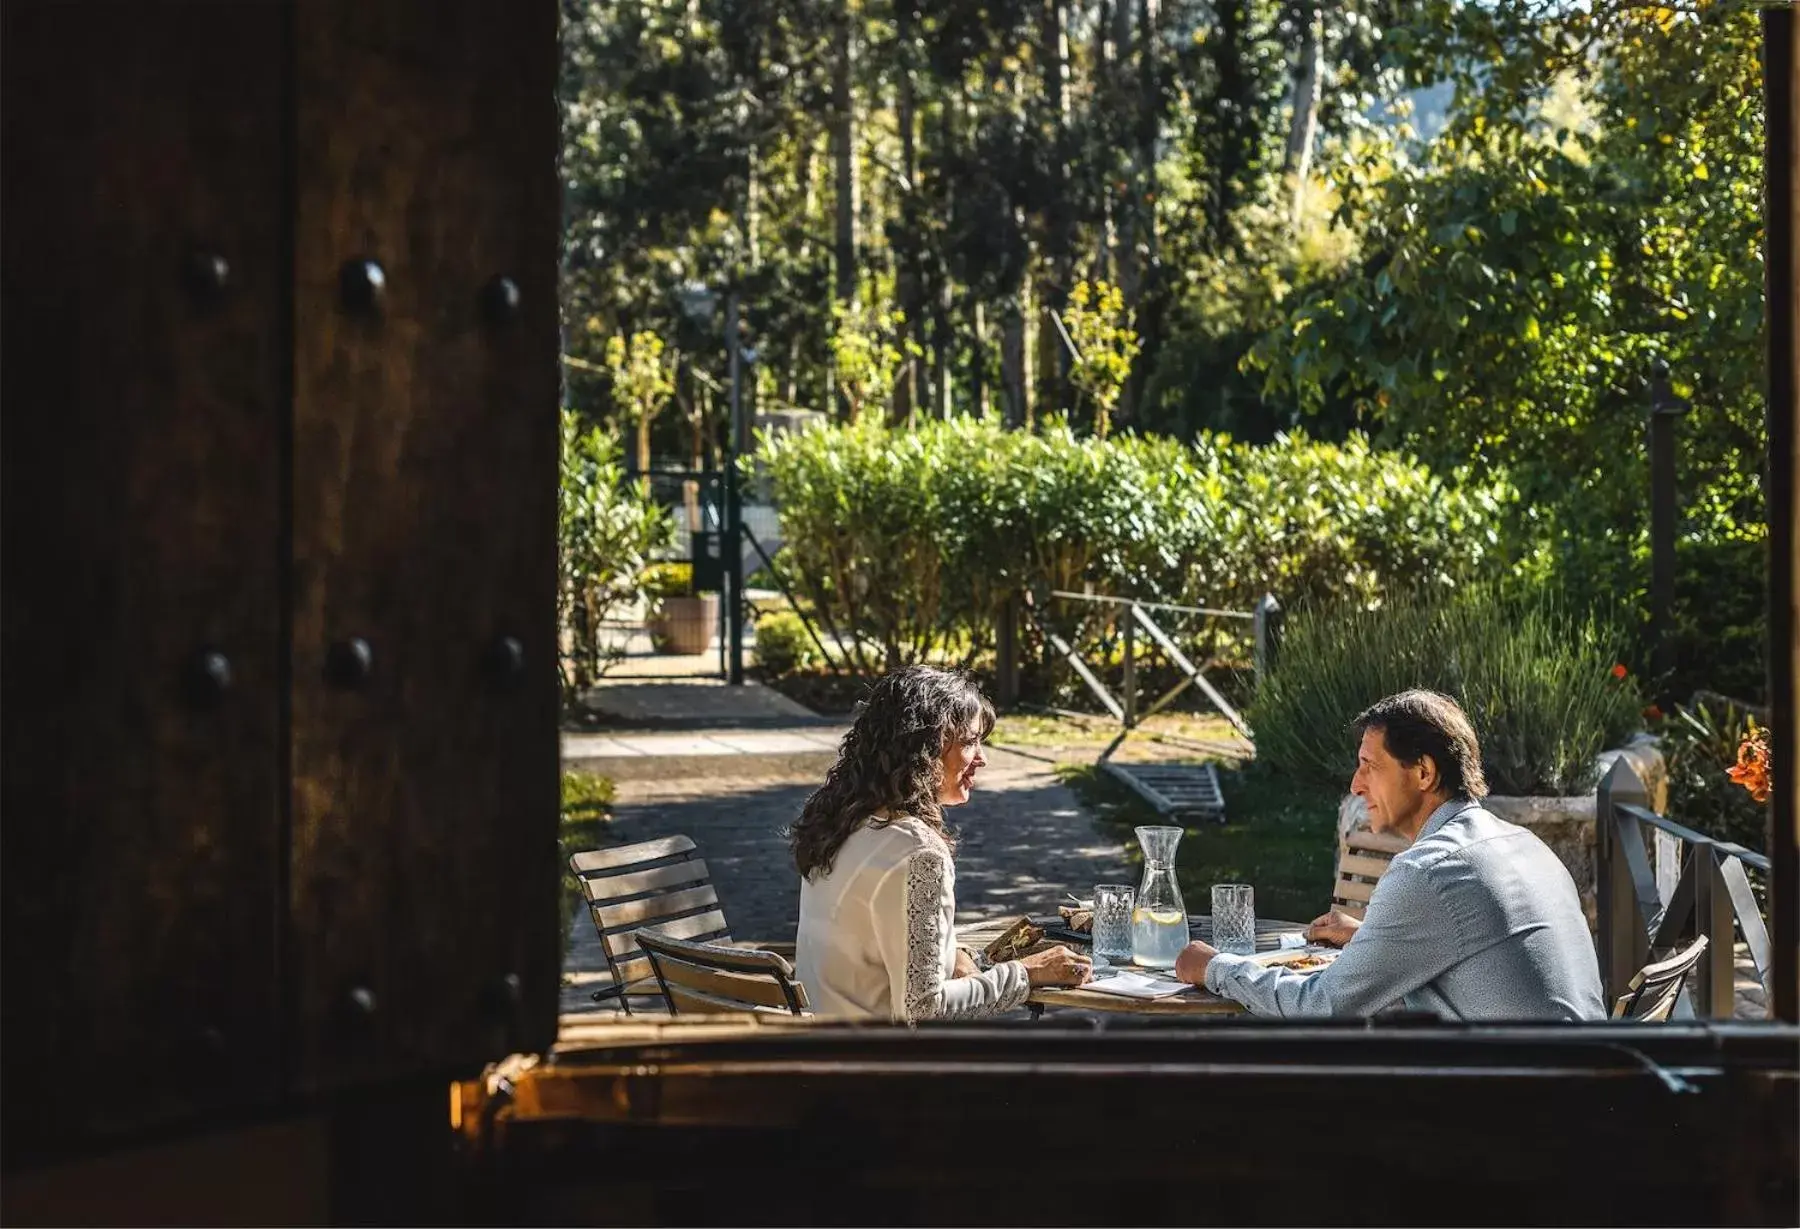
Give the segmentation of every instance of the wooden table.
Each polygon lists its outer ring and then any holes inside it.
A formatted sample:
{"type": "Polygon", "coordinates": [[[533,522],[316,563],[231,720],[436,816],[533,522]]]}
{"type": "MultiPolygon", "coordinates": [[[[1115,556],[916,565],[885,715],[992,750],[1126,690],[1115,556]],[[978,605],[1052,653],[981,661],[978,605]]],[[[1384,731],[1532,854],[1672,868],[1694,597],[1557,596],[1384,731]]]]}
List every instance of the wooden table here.
{"type": "MultiPolygon", "coordinates": [[[[1047,988],[1033,988],[1027,1001],[1034,1019],[1047,1009],[1069,1009],[1118,1014],[1200,1017],[1237,1015],[1245,1011],[1241,1005],[1198,987],[1174,996],[1160,999],[1139,999],[1081,988],[1047,988]]],[[[978,953],[1002,933],[1013,918],[958,927],[957,944],[978,953]]],[[[1281,934],[1303,932],[1305,924],[1285,921],[1257,919],[1257,951],[1277,950],[1281,934]]],[[[1201,939],[1210,939],[1212,919],[1207,915],[1189,915],[1190,936],[1201,939]]],[[[1084,945],[1068,943],[1074,950],[1085,950],[1084,945]]],[[[1045,939],[1047,944],[1065,942],[1058,939],[1045,939]]]]}

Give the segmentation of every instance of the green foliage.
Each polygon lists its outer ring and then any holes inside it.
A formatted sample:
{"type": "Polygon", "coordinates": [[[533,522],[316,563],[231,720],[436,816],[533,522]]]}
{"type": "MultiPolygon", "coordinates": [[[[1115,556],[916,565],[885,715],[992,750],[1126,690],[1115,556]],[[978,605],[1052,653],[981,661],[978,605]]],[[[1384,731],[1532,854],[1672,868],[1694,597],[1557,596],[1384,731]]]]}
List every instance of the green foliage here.
{"type": "MultiPolygon", "coordinates": [[[[1176,850],[1176,874],[1190,912],[1207,912],[1212,884],[1232,882],[1254,884],[1256,913],[1262,918],[1308,921],[1327,909],[1333,880],[1338,790],[1316,787],[1254,763],[1219,773],[1228,822],[1189,827],[1176,850]]],[[[1134,826],[1168,823],[1118,780],[1088,764],[1059,766],[1058,775],[1120,840],[1136,868],[1141,865],[1141,850],[1130,832],[1134,826]]]]}
{"type": "Polygon", "coordinates": [[[1375,609],[1320,607],[1298,613],[1288,623],[1276,670],[1255,697],[1248,716],[1256,735],[1259,761],[1319,786],[1347,787],[1356,762],[1350,724],[1360,711],[1383,697],[1415,686],[1454,695],[1468,712],[1480,740],[1489,789],[1499,795],[1572,794],[1587,791],[1596,781],[1595,758],[1639,728],[1643,700],[1633,676],[1615,677],[1625,634],[1595,615],[1577,615],[1546,594],[1502,595],[1479,585],[1452,598],[1404,596],[1375,609]]]}
{"type": "Polygon", "coordinates": [[[666,404],[674,389],[668,364],[664,357],[665,346],[660,337],[651,332],[637,332],[628,338],[616,335],[608,339],[605,350],[605,364],[612,378],[615,403],[632,422],[640,422],[654,418],[666,404]]]}
{"type": "Polygon", "coordinates": [[[690,596],[693,592],[693,575],[691,561],[661,561],[645,567],[640,574],[639,583],[642,594],[653,601],[668,597],[690,596]]]}
{"type": "Polygon", "coordinates": [[[610,778],[586,773],[566,771],[561,776],[561,809],[558,837],[559,861],[564,912],[563,940],[566,947],[569,928],[567,924],[582,907],[584,896],[581,886],[569,868],[569,858],[576,853],[594,849],[612,841],[608,828],[616,790],[610,778]]]}
{"type": "Polygon", "coordinates": [[[1108,435],[1113,412],[1140,349],[1131,311],[1125,308],[1120,288],[1101,281],[1092,285],[1082,280],[1070,291],[1064,321],[1079,358],[1072,363],[1068,378],[1093,412],[1094,434],[1103,439],[1108,435]]]}
{"type": "Polygon", "coordinates": [[[664,342],[653,332],[637,332],[628,338],[618,335],[610,337],[605,346],[605,366],[611,377],[613,402],[618,414],[635,429],[637,469],[642,472],[650,468],[650,426],[674,392],[671,366],[664,356],[664,342]]]}
{"type": "Polygon", "coordinates": [[[1270,204],[1245,208],[1239,220],[1240,246],[1226,252],[1204,251],[1186,263],[1170,320],[1168,341],[1157,351],[1132,419],[1140,428],[1188,438],[1203,430],[1222,431],[1252,442],[1266,442],[1281,430],[1305,429],[1316,436],[1340,439],[1355,423],[1353,408],[1342,398],[1329,396],[1305,412],[1290,399],[1270,400],[1258,373],[1240,371],[1240,360],[1258,340],[1285,319],[1293,304],[1341,277],[1357,254],[1359,237],[1351,227],[1332,220],[1338,197],[1321,186],[1310,192],[1299,220],[1291,222],[1286,212],[1270,204]]]}
{"type": "Polygon", "coordinates": [[[1704,688],[1759,703],[1768,697],[1767,525],[1755,524],[1729,534],[1704,537],[1692,535],[1677,540],[1675,609],[1670,635],[1674,677],[1658,681],[1660,695],[1687,695],[1704,688]]]}
{"type": "Polygon", "coordinates": [[[1755,801],[1747,790],[1730,780],[1726,771],[1736,763],[1739,742],[1757,726],[1754,717],[1733,703],[1718,701],[1677,708],[1673,714],[1657,723],[1655,730],[1661,745],[1669,775],[1667,813],[1671,819],[1706,834],[1760,851],[1766,850],[1767,806],[1755,801]]]}
{"type": "Polygon", "coordinates": [[[899,311],[883,312],[871,308],[860,298],[849,304],[838,302],[833,304],[833,329],[829,342],[838,388],[849,406],[849,421],[856,422],[866,407],[885,407],[892,396],[903,362],[921,356],[922,350],[904,333],[905,317],[899,311]]]}
{"type": "Polygon", "coordinates": [[[754,632],[755,655],[758,666],[771,676],[780,677],[823,664],[818,649],[800,616],[790,609],[770,613],[757,620],[754,632]]]}
{"type": "Polygon", "coordinates": [[[558,659],[565,702],[589,688],[611,662],[600,641],[600,625],[619,606],[637,598],[639,573],[648,554],[673,542],[674,524],[667,511],[649,500],[626,482],[617,435],[606,429],[583,426],[575,411],[562,411],[559,504],[559,549],[560,571],[557,612],[564,648],[558,659]]]}
{"type": "Polygon", "coordinates": [[[991,642],[994,614],[1009,594],[1034,588],[1077,589],[1091,581],[1098,592],[1246,611],[1270,589],[1292,604],[1335,598],[1367,604],[1397,586],[1453,584],[1502,567],[1495,522],[1510,493],[1498,482],[1457,487],[1428,474],[1406,457],[1375,452],[1359,437],[1337,447],[1292,436],[1260,449],[1209,436],[1187,446],[1167,439],[1078,437],[1062,426],[1038,434],[1006,431],[991,423],[959,419],[896,432],[870,423],[763,439],[758,452],[782,516],[785,569],[830,628],[857,642],[855,666],[870,673],[966,644],[965,661],[991,642]]]}
{"type": "MultiPolygon", "coordinates": [[[[1416,158],[1400,147],[1371,142],[1342,170],[1343,216],[1357,219],[1363,258],[1356,268],[1301,295],[1245,357],[1269,397],[1316,411],[1348,402],[1362,418],[1436,467],[1504,465],[1523,496],[1508,531],[1522,555],[1542,543],[1544,574],[1579,602],[1641,594],[1647,580],[1646,380],[1656,359],[1669,363],[1674,391],[1694,404],[1677,429],[1683,540],[1699,549],[1755,537],[1765,514],[1758,479],[1765,452],[1762,394],[1761,141],[1757,20],[1751,7],[1724,0],[1693,14],[1610,3],[1529,14],[1520,4],[1466,5],[1434,16],[1462,76],[1460,105],[1449,131],[1416,158]]],[[[1723,625],[1701,609],[1699,644],[1751,638],[1755,624],[1723,625]]],[[[1724,648],[1688,660],[1699,683],[1734,660],[1724,648]]],[[[1748,572],[1734,579],[1742,608],[1760,580],[1748,572]]]]}

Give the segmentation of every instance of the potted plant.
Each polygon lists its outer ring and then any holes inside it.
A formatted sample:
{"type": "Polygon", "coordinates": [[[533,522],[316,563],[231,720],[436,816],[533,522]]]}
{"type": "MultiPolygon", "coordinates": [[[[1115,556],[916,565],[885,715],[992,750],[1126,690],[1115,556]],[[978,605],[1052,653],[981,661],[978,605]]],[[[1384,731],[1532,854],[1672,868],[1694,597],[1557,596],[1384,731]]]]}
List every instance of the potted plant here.
{"type": "Polygon", "coordinates": [[[666,562],[649,566],[640,576],[640,585],[647,603],[647,625],[657,652],[686,655],[702,654],[709,649],[719,616],[718,594],[696,594],[693,590],[692,565],[688,562],[666,562]]]}

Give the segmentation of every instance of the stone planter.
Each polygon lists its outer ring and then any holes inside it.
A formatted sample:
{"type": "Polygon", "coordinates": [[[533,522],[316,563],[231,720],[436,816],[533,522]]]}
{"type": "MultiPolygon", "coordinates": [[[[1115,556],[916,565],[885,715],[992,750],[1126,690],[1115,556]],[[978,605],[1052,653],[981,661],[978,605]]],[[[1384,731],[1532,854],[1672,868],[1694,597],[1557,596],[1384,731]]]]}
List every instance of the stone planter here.
{"type": "MultiPolygon", "coordinates": [[[[1591,930],[1597,925],[1595,853],[1596,829],[1596,794],[1592,792],[1574,796],[1489,796],[1481,803],[1487,810],[1503,819],[1532,831],[1552,849],[1568,870],[1577,887],[1591,930]]],[[[1605,752],[1598,757],[1599,777],[1603,777],[1618,759],[1625,759],[1645,783],[1653,809],[1661,813],[1666,802],[1667,772],[1663,757],[1654,739],[1645,733],[1635,736],[1625,747],[1605,752]]],[[[1368,828],[1368,816],[1362,799],[1346,794],[1340,805],[1338,828],[1340,840],[1351,831],[1368,828]]]]}
{"type": "Polygon", "coordinates": [[[654,613],[647,622],[654,644],[659,652],[684,655],[704,654],[710,646],[719,618],[719,596],[708,593],[689,596],[669,596],[658,599],[654,613]]]}

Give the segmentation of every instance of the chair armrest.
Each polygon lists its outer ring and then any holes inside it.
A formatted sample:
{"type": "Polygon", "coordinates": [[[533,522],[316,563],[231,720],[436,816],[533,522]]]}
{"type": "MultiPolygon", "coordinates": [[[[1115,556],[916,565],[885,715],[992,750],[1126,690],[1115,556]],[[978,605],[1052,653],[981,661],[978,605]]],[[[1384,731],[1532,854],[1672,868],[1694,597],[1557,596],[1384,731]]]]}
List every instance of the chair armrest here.
{"type": "Polygon", "coordinates": [[[792,962],[796,953],[796,942],[742,940],[733,942],[731,946],[742,949],[768,952],[782,956],[792,962]]]}

